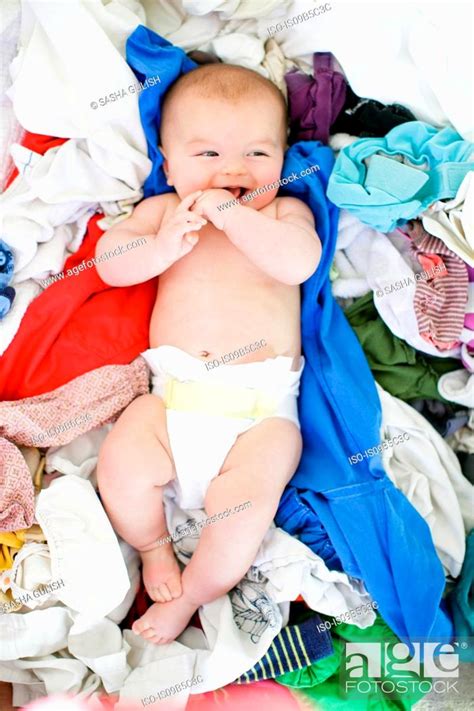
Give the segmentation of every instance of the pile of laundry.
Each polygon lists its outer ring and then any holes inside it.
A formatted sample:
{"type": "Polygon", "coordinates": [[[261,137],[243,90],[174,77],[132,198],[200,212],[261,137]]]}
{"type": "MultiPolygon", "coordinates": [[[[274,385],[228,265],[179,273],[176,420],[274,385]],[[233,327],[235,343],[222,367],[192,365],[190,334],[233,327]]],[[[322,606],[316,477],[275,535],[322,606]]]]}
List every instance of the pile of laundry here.
{"type": "MultiPolygon", "coordinates": [[[[466,44],[448,30],[453,18],[432,16],[429,5],[371,9],[367,29],[357,7],[358,43],[347,35],[356,9],[336,2],[322,15],[275,34],[269,28],[300,12],[300,0],[141,0],[72,0],[61,5],[19,0],[8,5],[0,29],[6,60],[0,78],[6,115],[0,139],[9,156],[1,163],[0,309],[0,680],[13,683],[15,706],[58,692],[80,695],[98,708],[101,695],[113,695],[118,710],[195,677],[203,681],[174,695],[175,708],[198,709],[199,703],[236,699],[243,705],[299,710],[302,697],[315,709],[339,706],[348,642],[457,641],[460,661],[474,661],[474,604],[474,143],[474,129],[465,85],[454,68],[470,64],[466,44]],[[100,445],[123,410],[135,398],[149,391],[150,371],[140,354],[148,348],[148,328],[157,288],[156,280],[129,287],[109,287],[98,276],[93,260],[97,239],[113,224],[128,217],[142,197],[167,192],[158,140],[162,98],[173,81],[199,64],[219,61],[249,66],[272,80],[284,92],[289,108],[289,144],[282,176],[316,165],[321,169],[281,190],[306,202],[313,212],[323,249],[319,269],[302,287],[302,342],[305,360],[299,405],[304,447],[300,466],[284,493],[275,519],[247,575],[229,594],[201,608],[179,640],[159,648],[132,634],[130,626],[150,602],[141,584],[138,554],[113,531],[98,495],[95,474],[100,445]]],[[[416,689],[394,698],[375,685],[365,702],[385,708],[411,708],[426,692],[416,689]]],[[[167,507],[168,530],[202,520],[205,512],[167,507]]],[[[173,545],[184,566],[197,544],[191,532],[173,545]]]]}

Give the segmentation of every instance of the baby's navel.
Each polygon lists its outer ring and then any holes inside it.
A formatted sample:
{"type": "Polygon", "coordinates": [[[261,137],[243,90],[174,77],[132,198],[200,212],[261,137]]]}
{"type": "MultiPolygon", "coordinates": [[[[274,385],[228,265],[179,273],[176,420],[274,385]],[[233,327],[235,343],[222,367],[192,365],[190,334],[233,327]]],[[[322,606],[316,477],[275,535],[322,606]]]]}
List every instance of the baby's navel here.
{"type": "Polygon", "coordinates": [[[209,352],[205,351],[201,351],[200,354],[200,356],[204,357],[208,357],[210,354],[209,352]]]}

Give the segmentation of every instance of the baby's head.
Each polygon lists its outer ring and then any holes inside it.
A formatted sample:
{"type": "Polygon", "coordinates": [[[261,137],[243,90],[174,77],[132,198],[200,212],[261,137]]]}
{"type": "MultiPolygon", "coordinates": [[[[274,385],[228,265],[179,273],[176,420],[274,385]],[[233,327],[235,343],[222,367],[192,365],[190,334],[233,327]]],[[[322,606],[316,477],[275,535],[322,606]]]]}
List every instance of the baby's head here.
{"type": "MultiPolygon", "coordinates": [[[[212,188],[227,188],[236,198],[255,189],[275,182],[280,178],[287,135],[287,112],[284,97],[274,84],[252,70],[237,66],[211,63],[193,70],[178,79],[167,94],[163,106],[160,149],[164,157],[164,168],[168,184],[173,185],[181,200],[194,191],[212,188]]],[[[250,206],[259,209],[272,201],[279,189],[275,188],[245,203],[250,206]]]]}

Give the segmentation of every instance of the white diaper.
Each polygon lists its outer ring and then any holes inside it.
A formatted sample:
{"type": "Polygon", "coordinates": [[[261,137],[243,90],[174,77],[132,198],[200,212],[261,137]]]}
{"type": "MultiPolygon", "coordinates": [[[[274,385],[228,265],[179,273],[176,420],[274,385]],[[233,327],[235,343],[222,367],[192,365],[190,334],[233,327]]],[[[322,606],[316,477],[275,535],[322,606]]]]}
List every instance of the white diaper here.
{"type": "Polygon", "coordinates": [[[205,495],[211,481],[218,475],[228,453],[239,435],[269,417],[281,417],[292,421],[299,427],[297,403],[301,375],[305,359],[301,357],[299,371],[291,371],[293,359],[284,355],[262,361],[242,364],[225,364],[208,371],[205,362],[173,346],[160,346],[142,353],[152,372],[152,392],[163,399],[166,409],[168,433],[178,479],[171,482],[179,506],[184,509],[203,508],[205,495]]]}

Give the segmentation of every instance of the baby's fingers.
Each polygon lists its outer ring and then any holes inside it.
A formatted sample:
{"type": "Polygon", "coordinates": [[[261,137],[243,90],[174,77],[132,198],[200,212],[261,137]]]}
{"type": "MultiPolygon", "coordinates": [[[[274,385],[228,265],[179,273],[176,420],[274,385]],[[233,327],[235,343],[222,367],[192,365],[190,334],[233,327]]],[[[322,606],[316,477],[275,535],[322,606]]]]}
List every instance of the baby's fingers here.
{"type": "Polygon", "coordinates": [[[191,206],[200,195],[204,191],[200,190],[192,193],[182,200],[180,204],[177,209],[177,211],[189,210],[191,206]]]}

